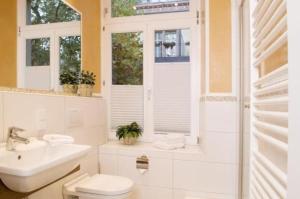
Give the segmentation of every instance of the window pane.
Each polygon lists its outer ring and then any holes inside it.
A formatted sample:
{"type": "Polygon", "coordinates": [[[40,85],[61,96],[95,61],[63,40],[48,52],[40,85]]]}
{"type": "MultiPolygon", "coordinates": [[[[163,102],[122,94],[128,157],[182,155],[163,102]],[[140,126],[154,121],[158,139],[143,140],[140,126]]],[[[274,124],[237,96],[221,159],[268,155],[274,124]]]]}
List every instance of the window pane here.
{"type": "Polygon", "coordinates": [[[26,42],[26,66],[49,66],[50,64],[50,38],[40,38],[38,39],[27,39],[26,42]]]}
{"type": "Polygon", "coordinates": [[[155,61],[156,63],[163,62],[189,62],[190,60],[190,30],[188,29],[183,29],[181,30],[170,30],[156,31],[155,34],[155,61]]]}
{"type": "Polygon", "coordinates": [[[142,33],[136,32],[131,33],[116,33],[112,34],[112,81],[113,85],[143,85],[143,42],[142,33]]]}
{"type": "Polygon", "coordinates": [[[79,36],[67,36],[65,37],[60,37],[60,71],[66,70],[70,70],[78,72],[81,70],[81,37],[79,36]]]}
{"type": "Polygon", "coordinates": [[[156,63],[165,62],[189,62],[190,60],[190,54],[189,50],[190,46],[190,30],[188,29],[182,29],[177,30],[172,30],[156,31],[155,34],[155,61],[156,63]]]}
{"type": "Polygon", "coordinates": [[[132,32],[130,33],[116,33],[112,34],[112,78],[111,101],[111,126],[114,130],[120,125],[124,125],[129,124],[132,122],[136,122],[143,127],[144,123],[144,97],[143,74],[143,40],[142,33],[138,32],[132,32]]]}
{"type": "Polygon", "coordinates": [[[191,76],[190,63],[183,63],[175,64],[161,63],[154,65],[154,121],[154,129],[156,133],[179,133],[190,134],[191,118],[191,76]]]}
{"type": "Polygon", "coordinates": [[[132,16],[139,15],[156,14],[165,13],[180,12],[184,12],[189,11],[189,0],[112,0],[112,17],[117,17],[132,16]]]}
{"type": "Polygon", "coordinates": [[[80,14],[75,11],[67,5],[61,0],[27,0],[27,25],[44,24],[49,23],[64,22],[75,21],[79,21],[80,19],[80,14]]]}

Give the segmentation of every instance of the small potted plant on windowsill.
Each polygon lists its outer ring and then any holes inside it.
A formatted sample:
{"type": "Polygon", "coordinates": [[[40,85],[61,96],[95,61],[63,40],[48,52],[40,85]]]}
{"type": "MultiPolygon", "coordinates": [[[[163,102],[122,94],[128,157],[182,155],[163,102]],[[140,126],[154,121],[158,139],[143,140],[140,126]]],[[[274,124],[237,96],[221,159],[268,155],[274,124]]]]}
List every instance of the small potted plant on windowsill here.
{"type": "Polygon", "coordinates": [[[59,76],[60,83],[63,87],[63,91],[66,93],[76,94],[78,89],[79,77],[79,73],[75,71],[69,70],[65,70],[60,73],[60,78],[59,76]]]}
{"type": "Polygon", "coordinates": [[[93,92],[93,88],[95,84],[95,80],[96,76],[93,72],[86,71],[82,71],[80,75],[79,81],[80,83],[78,87],[78,92],[80,96],[82,96],[91,97],[93,92]]]}
{"type": "Polygon", "coordinates": [[[126,145],[132,145],[136,143],[137,139],[141,136],[143,131],[141,127],[135,122],[130,123],[132,124],[127,125],[123,125],[119,126],[116,132],[116,135],[119,140],[122,140],[122,143],[126,145]]]}

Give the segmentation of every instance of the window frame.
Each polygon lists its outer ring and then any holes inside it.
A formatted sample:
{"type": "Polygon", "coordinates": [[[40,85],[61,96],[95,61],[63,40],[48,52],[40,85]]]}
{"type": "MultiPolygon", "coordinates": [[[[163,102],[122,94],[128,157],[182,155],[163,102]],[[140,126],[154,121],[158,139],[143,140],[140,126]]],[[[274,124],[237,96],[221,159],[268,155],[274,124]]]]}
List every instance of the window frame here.
{"type": "MultiPolygon", "coordinates": [[[[27,0],[21,0],[17,2],[17,22],[18,26],[17,45],[17,88],[25,88],[25,80],[26,58],[26,39],[32,39],[48,37],[50,38],[50,80],[51,84],[49,89],[54,90],[61,90],[62,88],[59,82],[59,76],[60,58],[59,51],[60,45],[59,38],[66,36],[82,36],[81,27],[81,21],[64,22],[44,24],[26,25],[27,4],[27,0]]],[[[82,64],[82,50],[81,51],[81,66],[82,64]]],[[[81,14],[77,9],[76,11],[81,15],[81,14]]],[[[82,42],[80,47],[82,48],[82,42]]]]}
{"type": "MultiPolygon", "coordinates": [[[[111,6],[111,0],[101,1],[101,8],[104,13],[101,18],[101,22],[103,25],[103,31],[101,35],[101,45],[105,47],[105,49],[111,49],[111,33],[134,32],[142,31],[144,35],[144,64],[143,68],[144,78],[144,133],[141,141],[150,142],[154,140],[159,136],[158,132],[154,132],[154,118],[153,89],[153,69],[150,68],[151,64],[167,64],[165,63],[155,63],[155,54],[154,50],[155,40],[155,31],[160,30],[183,29],[190,29],[192,37],[190,47],[190,57],[191,77],[191,132],[189,136],[185,136],[188,144],[197,144],[200,133],[200,128],[199,124],[200,118],[200,89],[201,75],[200,64],[202,59],[201,54],[196,52],[201,52],[200,42],[201,26],[199,19],[199,11],[201,7],[199,0],[190,0],[190,12],[183,12],[156,14],[112,18],[110,12],[111,6]],[[152,34],[148,33],[152,30],[152,34]],[[151,100],[148,100],[150,95],[151,100]]],[[[111,127],[111,116],[110,111],[111,105],[110,88],[112,76],[111,71],[111,50],[101,52],[101,57],[104,57],[101,61],[102,66],[109,66],[107,67],[101,67],[103,84],[102,95],[106,100],[107,104],[107,119],[109,139],[116,140],[115,131],[111,127]]],[[[182,64],[186,62],[170,62],[170,64],[182,64]]]]}

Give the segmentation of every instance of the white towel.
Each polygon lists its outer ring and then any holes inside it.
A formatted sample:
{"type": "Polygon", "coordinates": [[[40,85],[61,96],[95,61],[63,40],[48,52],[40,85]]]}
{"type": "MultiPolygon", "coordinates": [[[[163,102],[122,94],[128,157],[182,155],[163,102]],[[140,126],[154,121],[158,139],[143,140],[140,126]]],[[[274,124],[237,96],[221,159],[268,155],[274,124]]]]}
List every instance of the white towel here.
{"type": "Polygon", "coordinates": [[[43,136],[43,140],[45,140],[47,142],[51,145],[67,144],[71,144],[74,143],[74,138],[70,136],[63,135],[57,134],[47,134],[43,136]]]}
{"type": "Polygon", "coordinates": [[[169,150],[173,150],[186,147],[185,146],[185,136],[182,134],[168,134],[170,135],[165,135],[159,136],[155,142],[154,141],[153,146],[160,149],[169,150]]]}

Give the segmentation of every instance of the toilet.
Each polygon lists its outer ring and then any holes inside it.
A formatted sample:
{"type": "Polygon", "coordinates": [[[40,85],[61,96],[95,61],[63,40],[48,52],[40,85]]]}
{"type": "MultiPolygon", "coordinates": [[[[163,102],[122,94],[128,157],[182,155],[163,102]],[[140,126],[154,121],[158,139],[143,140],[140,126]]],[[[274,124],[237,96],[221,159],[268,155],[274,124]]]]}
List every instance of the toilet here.
{"type": "Polygon", "coordinates": [[[102,174],[97,174],[93,176],[89,176],[88,174],[83,174],[77,178],[65,184],[63,188],[64,199],[130,199],[131,193],[134,185],[133,181],[127,178],[119,176],[106,175],[102,174]]]}

